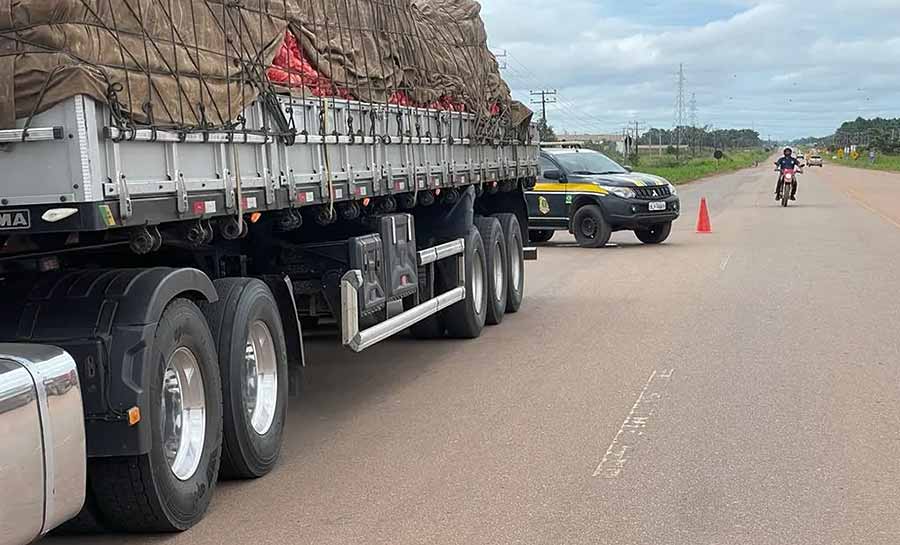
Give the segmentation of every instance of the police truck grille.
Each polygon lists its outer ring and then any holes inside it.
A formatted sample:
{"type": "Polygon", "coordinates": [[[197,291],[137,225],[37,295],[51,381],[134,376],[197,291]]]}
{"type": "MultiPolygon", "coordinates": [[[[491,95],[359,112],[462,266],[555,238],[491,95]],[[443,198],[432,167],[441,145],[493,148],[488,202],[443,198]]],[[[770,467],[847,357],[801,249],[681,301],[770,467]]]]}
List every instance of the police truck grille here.
{"type": "Polygon", "coordinates": [[[669,186],[656,186],[654,187],[641,187],[633,188],[638,199],[643,199],[652,200],[666,198],[672,195],[669,186]]]}

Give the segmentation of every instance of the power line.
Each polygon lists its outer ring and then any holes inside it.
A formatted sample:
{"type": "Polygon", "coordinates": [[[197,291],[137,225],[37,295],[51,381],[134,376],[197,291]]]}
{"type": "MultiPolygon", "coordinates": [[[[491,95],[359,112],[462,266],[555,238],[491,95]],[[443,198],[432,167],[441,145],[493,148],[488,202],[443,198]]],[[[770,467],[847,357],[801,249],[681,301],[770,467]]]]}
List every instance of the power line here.
{"type": "Polygon", "coordinates": [[[543,122],[546,124],[547,120],[546,107],[548,103],[556,103],[557,101],[556,94],[557,96],[557,90],[548,90],[544,89],[539,91],[530,91],[531,97],[540,97],[539,99],[532,98],[531,104],[541,104],[543,122]]]}
{"type": "MultiPolygon", "coordinates": [[[[585,119],[582,115],[579,115],[558,93],[557,98],[557,114],[575,124],[585,127],[589,130],[593,122],[585,119]]],[[[516,87],[523,88],[536,85],[536,80],[520,72],[511,66],[508,66],[507,72],[512,76],[507,78],[511,83],[515,79],[522,84],[516,87]]],[[[544,87],[541,85],[537,84],[538,87],[544,87]]]]}
{"type": "MultiPolygon", "coordinates": [[[[579,109],[572,103],[564,99],[562,95],[557,93],[557,105],[572,118],[583,123],[587,120],[588,126],[595,125],[601,129],[597,132],[609,132],[601,128],[609,123],[583,110],[579,109]]],[[[519,79],[528,80],[530,87],[549,88],[551,87],[543,81],[526,65],[512,54],[507,51],[507,57],[521,68],[524,72],[519,79]]],[[[518,72],[510,64],[509,69],[518,72]]]]}

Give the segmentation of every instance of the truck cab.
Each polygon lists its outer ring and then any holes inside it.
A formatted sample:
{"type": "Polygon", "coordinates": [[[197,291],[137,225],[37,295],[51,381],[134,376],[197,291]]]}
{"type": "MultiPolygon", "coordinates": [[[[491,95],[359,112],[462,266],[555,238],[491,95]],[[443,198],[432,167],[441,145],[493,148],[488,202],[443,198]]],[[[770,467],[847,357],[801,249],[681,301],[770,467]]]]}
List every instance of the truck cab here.
{"type": "Polygon", "coordinates": [[[593,248],[605,246],[613,231],[632,230],[639,240],[647,244],[660,244],[668,238],[672,224],[680,215],[680,203],[675,186],[662,177],[636,172],[617,163],[603,154],[593,150],[554,147],[541,149],[539,161],[539,176],[535,188],[527,193],[529,212],[530,238],[532,242],[548,242],[556,231],[568,231],[574,234],[579,246],[593,248]]]}

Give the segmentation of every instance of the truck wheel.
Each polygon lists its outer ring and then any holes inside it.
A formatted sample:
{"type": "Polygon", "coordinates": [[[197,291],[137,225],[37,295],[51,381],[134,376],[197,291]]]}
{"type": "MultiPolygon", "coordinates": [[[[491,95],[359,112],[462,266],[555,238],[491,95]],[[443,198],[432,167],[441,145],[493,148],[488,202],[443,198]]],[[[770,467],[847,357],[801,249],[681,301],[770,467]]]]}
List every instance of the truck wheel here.
{"type": "Polygon", "coordinates": [[[429,340],[442,338],[445,330],[440,314],[430,316],[410,327],[410,333],[414,339],[423,340],[429,340]]]}
{"type": "Polygon", "coordinates": [[[529,230],[529,240],[534,243],[544,243],[550,241],[553,237],[556,231],[552,230],[529,230]]]}
{"type": "Polygon", "coordinates": [[[612,232],[610,227],[603,216],[603,212],[598,205],[586,205],[578,209],[573,219],[573,228],[576,240],[579,246],[586,248],[599,248],[603,247],[608,243],[612,232]]]}
{"type": "Polygon", "coordinates": [[[138,425],[149,426],[153,440],[148,455],[90,459],[88,472],[95,498],[106,522],[115,529],[132,532],[169,532],[186,530],[198,522],[206,512],[217,482],[222,442],[222,403],[219,370],[214,342],[203,313],[191,300],[179,298],[172,301],[162,314],[148,360],[157,364],[150,372],[150,383],[147,387],[149,412],[138,425]]]}
{"type": "Polygon", "coordinates": [[[259,280],[247,278],[231,278],[214,281],[215,286],[220,298],[218,303],[203,306],[217,347],[223,395],[223,444],[220,474],[224,477],[245,479],[261,477],[271,471],[280,455],[288,398],[287,354],[285,336],[276,301],[266,284],[259,280]]]}
{"type": "Polygon", "coordinates": [[[515,214],[504,213],[494,215],[500,223],[507,244],[508,276],[506,283],[507,291],[506,312],[515,314],[520,308],[524,298],[524,280],[525,276],[524,253],[524,246],[519,222],[515,214]]]}
{"type": "Polygon", "coordinates": [[[507,302],[507,280],[509,276],[508,250],[506,240],[499,222],[495,217],[484,217],[476,219],[476,225],[482,238],[485,250],[487,288],[486,325],[497,325],[501,323],[506,310],[507,302]]]}
{"type": "Polygon", "coordinates": [[[642,242],[646,244],[659,244],[665,241],[670,235],[672,227],[672,222],[656,225],[646,230],[639,230],[635,231],[636,237],[642,242]]]}
{"type": "MultiPolygon", "coordinates": [[[[443,318],[449,337],[467,339],[473,339],[479,337],[485,325],[487,301],[487,271],[484,246],[480,234],[473,226],[465,236],[465,277],[466,294],[465,299],[446,309],[443,318]]],[[[450,286],[459,286],[459,272],[454,261],[450,263],[443,263],[443,273],[450,286]]]]}

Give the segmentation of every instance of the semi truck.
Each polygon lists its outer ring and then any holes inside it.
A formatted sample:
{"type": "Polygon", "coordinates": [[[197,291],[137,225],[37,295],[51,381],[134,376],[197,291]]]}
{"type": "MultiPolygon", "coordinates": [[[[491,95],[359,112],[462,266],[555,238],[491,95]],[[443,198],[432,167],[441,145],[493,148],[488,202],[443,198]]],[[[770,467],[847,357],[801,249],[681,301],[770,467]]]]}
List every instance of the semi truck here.
{"type": "MultiPolygon", "coordinates": [[[[51,107],[35,107],[0,132],[0,427],[10,439],[0,449],[0,544],[20,545],[61,526],[68,531],[172,532],[189,529],[205,515],[219,478],[254,479],[267,475],[278,461],[290,394],[300,393],[304,366],[303,328],[326,321],[345,348],[358,353],[399,333],[421,338],[476,339],[486,325],[497,325],[524,303],[525,259],[536,259],[535,249],[525,248],[529,230],[525,193],[535,186],[539,155],[537,130],[530,124],[515,126],[461,107],[396,100],[364,100],[347,93],[310,93],[258,84],[229,124],[203,122],[187,127],[154,122],[150,97],[143,111],[123,111],[124,84],[111,81],[104,97],[87,92],[57,97],[51,107]]],[[[54,93],[45,83],[39,97],[54,93]]]]}

